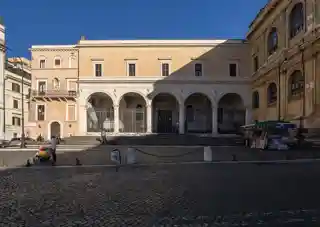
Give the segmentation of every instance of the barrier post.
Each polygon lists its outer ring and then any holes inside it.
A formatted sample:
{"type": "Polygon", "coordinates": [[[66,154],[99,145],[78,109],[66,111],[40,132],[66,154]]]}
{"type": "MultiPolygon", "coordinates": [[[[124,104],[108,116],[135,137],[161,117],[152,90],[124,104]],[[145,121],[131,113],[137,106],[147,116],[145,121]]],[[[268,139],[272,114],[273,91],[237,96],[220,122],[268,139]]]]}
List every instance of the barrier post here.
{"type": "Polygon", "coordinates": [[[207,162],[212,162],[212,151],[210,146],[206,146],[205,148],[204,146],[204,161],[207,162]]]}
{"type": "Polygon", "coordinates": [[[127,151],[126,159],[126,163],[129,164],[135,164],[136,162],[136,149],[131,147],[129,147],[127,151]]]}

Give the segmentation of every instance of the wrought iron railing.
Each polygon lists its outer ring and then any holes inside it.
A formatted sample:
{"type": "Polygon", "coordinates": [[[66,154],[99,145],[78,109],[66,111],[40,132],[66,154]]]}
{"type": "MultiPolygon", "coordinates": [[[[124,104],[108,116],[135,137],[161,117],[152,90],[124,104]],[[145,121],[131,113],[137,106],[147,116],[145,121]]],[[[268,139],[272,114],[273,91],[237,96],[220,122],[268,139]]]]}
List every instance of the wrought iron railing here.
{"type": "Polygon", "coordinates": [[[42,91],[36,90],[32,90],[31,93],[31,97],[76,97],[77,95],[77,91],[73,90],[46,90],[42,91]]]}

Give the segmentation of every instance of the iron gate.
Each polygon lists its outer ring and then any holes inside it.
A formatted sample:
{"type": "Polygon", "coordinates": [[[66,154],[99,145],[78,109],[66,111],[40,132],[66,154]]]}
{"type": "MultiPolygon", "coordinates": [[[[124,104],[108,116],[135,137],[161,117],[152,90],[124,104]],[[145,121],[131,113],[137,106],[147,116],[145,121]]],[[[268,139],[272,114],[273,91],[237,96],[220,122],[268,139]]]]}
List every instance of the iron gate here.
{"type": "Polygon", "coordinates": [[[99,109],[89,108],[87,110],[87,132],[101,132],[102,129],[106,130],[106,132],[113,132],[114,130],[114,112],[112,108],[108,109],[102,109],[104,110],[99,109]]]}
{"type": "Polygon", "coordinates": [[[146,125],[145,110],[141,108],[142,109],[126,109],[122,111],[120,112],[122,112],[120,120],[121,124],[120,125],[120,132],[135,133],[145,133],[146,131],[146,125]]]}

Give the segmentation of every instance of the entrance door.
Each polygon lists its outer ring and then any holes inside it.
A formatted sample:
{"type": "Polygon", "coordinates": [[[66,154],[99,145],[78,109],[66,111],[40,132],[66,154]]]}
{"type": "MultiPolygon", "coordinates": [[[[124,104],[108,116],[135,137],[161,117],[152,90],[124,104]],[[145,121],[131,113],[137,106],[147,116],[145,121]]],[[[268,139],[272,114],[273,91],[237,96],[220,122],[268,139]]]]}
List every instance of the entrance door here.
{"type": "Polygon", "coordinates": [[[49,136],[61,136],[60,133],[61,132],[60,123],[58,122],[52,122],[51,125],[51,129],[50,131],[51,135],[49,136]]]}
{"type": "Polygon", "coordinates": [[[158,118],[157,129],[158,133],[171,133],[173,132],[172,121],[172,111],[170,110],[158,110],[158,118]]]}

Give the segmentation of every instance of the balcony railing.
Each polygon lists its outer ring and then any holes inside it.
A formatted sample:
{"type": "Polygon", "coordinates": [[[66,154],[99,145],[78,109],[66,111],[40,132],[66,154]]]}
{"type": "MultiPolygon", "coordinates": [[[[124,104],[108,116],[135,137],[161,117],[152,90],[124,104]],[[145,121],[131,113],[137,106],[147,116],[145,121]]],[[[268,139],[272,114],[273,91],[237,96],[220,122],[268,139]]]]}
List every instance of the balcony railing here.
{"type": "Polygon", "coordinates": [[[77,95],[77,91],[73,90],[47,90],[43,91],[33,90],[31,92],[31,97],[45,97],[49,98],[62,97],[76,97],[77,95]]]}

